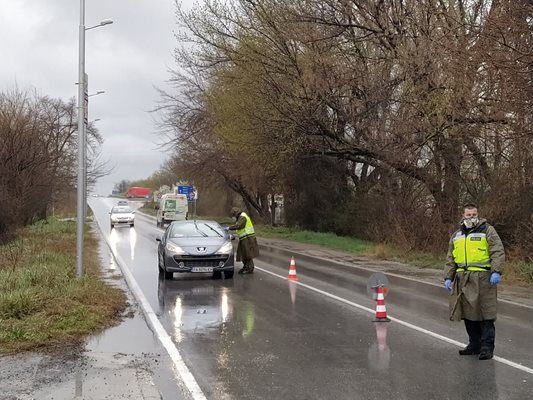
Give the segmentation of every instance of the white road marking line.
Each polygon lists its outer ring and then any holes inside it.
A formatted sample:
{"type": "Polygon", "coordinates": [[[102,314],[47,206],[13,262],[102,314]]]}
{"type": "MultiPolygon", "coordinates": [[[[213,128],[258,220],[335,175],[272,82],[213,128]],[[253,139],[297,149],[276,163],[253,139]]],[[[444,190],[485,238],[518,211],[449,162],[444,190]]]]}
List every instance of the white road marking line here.
{"type": "Polygon", "coordinates": [[[173,363],[176,370],[190,394],[193,400],[207,400],[196,380],[184,362],[182,356],[172,340],[160,322],[157,316],[139,286],[133,275],[127,267],[127,265],[120,256],[120,255],[113,250],[108,238],[97,222],[102,235],[121,270],[125,278],[128,285],[139,303],[148,323],[152,330],[166,350],[173,363]]]}
{"type": "MultiPolygon", "coordinates": [[[[346,267],[354,269],[358,269],[374,273],[378,270],[358,265],[351,265],[347,262],[344,262],[315,255],[311,255],[297,251],[292,251],[292,254],[299,255],[312,258],[329,263],[333,263],[342,267],[346,267]]],[[[442,285],[411,277],[402,275],[393,272],[381,271],[389,276],[393,276],[402,279],[418,283],[421,283],[432,286],[442,288],[442,285]]],[[[529,305],[521,303],[506,299],[499,299],[497,301],[511,304],[515,306],[524,307],[524,308],[533,309],[533,307],[529,305]]],[[[271,245],[263,244],[263,246],[281,250],[283,251],[287,251],[287,249],[282,248],[271,245]]]]}
{"type": "MultiPolygon", "coordinates": [[[[466,346],[466,344],[455,340],[418,326],[388,315],[389,319],[399,324],[430,336],[437,339],[462,348],[466,346]]],[[[298,281],[291,280],[291,282],[328,297],[372,314],[375,314],[375,310],[361,305],[338,296],[298,281]]],[[[494,360],[527,373],[533,375],[533,369],[523,365],[498,356],[494,356],[494,360]]],[[[256,266],[255,268],[263,272],[284,280],[288,280],[287,277],[280,275],[260,267],[256,266]]]]}

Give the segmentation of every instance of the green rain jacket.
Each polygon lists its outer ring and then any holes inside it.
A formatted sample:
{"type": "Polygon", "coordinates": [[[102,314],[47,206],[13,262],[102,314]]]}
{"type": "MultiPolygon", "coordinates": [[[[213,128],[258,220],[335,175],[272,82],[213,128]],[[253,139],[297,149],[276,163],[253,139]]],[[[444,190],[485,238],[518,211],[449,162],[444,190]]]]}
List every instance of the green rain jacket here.
{"type": "MultiPolygon", "coordinates": [[[[258,243],[256,238],[255,233],[251,235],[247,235],[244,239],[239,239],[239,242],[237,250],[236,260],[244,262],[250,260],[259,256],[259,250],[258,243]]],[[[239,215],[235,224],[229,227],[230,230],[240,231],[245,229],[246,225],[251,225],[251,221],[244,212],[239,215]]],[[[253,224],[252,229],[253,231],[253,224]]]]}
{"type": "MultiPolygon", "coordinates": [[[[444,275],[445,279],[451,279],[453,283],[449,301],[450,319],[454,321],[465,319],[474,321],[495,320],[497,316],[497,285],[490,285],[490,276],[492,272],[498,272],[502,275],[505,259],[504,247],[495,229],[484,219],[480,219],[479,223],[470,230],[465,230],[464,226],[454,233],[450,240],[444,275]],[[468,252],[465,248],[465,253],[457,257],[464,263],[464,255],[475,250],[475,243],[480,243],[479,238],[485,234],[490,260],[486,265],[486,271],[476,271],[468,270],[468,256],[465,268],[458,265],[454,252],[454,239],[462,234],[466,235],[468,252]],[[456,270],[467,269],[462,272],[456,270]]],[[[459,250],[456,248],[456,256],[459,250]]]]}

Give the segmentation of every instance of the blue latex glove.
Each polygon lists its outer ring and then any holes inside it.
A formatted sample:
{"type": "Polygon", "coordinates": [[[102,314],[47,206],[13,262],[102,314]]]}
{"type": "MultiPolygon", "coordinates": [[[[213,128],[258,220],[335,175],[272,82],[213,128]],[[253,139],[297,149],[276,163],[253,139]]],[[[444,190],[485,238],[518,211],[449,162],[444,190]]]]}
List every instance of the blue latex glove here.
{"type": "Polygon", "coordinates": [[[491,273],[490,282],[491,285],[495,285],[499,284],[501,280],[501,276],[500,273],[496,272],[491,273]]]}
{"type": "Polygon", "coordinates": [[[452,280],[450,279],[445,279],[444,284],[444,288],[450,291],[452,290],[452,280]]]}

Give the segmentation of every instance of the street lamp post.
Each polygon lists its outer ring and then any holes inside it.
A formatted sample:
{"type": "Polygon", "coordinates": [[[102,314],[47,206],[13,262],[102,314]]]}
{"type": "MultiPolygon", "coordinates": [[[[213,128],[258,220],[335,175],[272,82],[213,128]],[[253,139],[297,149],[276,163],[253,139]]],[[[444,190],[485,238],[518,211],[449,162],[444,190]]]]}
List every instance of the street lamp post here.
{"type": "MultiPolygon", "coordinates": [[[[84,142],[85,140],[84,149],[84,157],[83,161],[84,175],[84,180],[83,184],[84,190],[84,198],[83,209],[84,207],[83,221],[85,221],[87,216],[87,204],[86,200],[88,191],[87,192],[88,186],[88,148],[87,129],[84,129],[84,142]]],[[[88,101],[87,101],[84,108],[86,125],[88,125],[97,121],[101,120],[98,118],[92,121],[87,122],[88,118],[88,109],[86,108],[88,105],[88,101]]],[[[101,90],[95,93],[89,94],[86,97],[88,98],[99,95],[105,93],[105,91],[101,90]]],[[[84,83],[87,85],[87,82],[84,83]]]]}
{"type": "Polygon", "coordinates": [[[87,87],[85,69],[85,31],[91,29],[113,23],[113,20],[103,20],[97,25],[87,28],[85,26],[85,0],[80,0],[79,46],[79,54],[78,95],[78,151],[77,160],[78,164],[77,177],[77,210],[76,253],[76,272],[78,279],[84,276],[83,262],[84,224],[85,221],[84,214],[86,200],[85,185],[85,175],[86,171],[85,166],[86,139],[85,135],[86,115],[86,103],[88,99],[87,87]]]}

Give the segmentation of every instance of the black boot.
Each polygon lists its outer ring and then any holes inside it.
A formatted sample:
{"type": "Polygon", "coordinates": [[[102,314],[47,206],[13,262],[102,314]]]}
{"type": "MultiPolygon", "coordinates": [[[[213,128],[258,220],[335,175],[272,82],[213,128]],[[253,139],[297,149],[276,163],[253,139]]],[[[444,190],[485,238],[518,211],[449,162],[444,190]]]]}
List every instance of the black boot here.
{"type": "Polygon", "coordinates": [[[243,275],[248,274],[253,274],[253,269],[243,268],[239,273],[243,275]]]}
{"type": "Polygon", "coordinates": [[[495,326],[493,320],[485,320],[481,322],[481,353],[479,357],[480,360],[488,360],[493,358],[493,354],[495,345],[495,326]]]}
{"type": "Polygon", "coordinates": [[[475,355],[480,354],[482,341],[481,340],[481,321],[473,321],[466,319],[464,321],[466,330],[469,338],[469,342],[467,346],[463,349],[459,351],[459,355],[475,355]]]}
{"type": "Polygon", "coordinates": [[[459,350],[459,354],[462,355],[477,355],[481,353],[480,348],[469,345],[464,348],[465,349],[459,350]]]}
{"type": "Polygon", "coordinates": [[[493,358],[493,352],[489,350],[482,350],[479,356],[479,360],[488,360],[493,358]]]}

